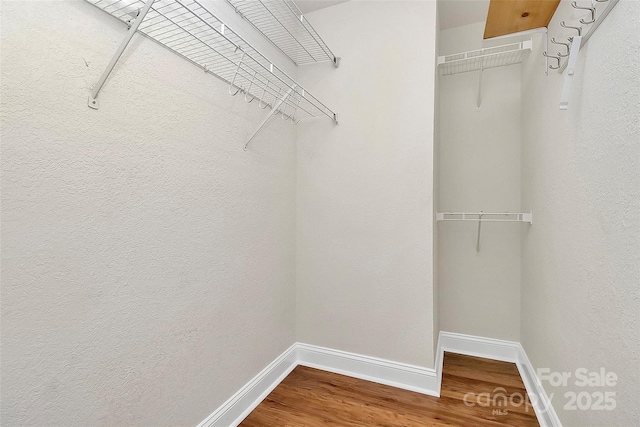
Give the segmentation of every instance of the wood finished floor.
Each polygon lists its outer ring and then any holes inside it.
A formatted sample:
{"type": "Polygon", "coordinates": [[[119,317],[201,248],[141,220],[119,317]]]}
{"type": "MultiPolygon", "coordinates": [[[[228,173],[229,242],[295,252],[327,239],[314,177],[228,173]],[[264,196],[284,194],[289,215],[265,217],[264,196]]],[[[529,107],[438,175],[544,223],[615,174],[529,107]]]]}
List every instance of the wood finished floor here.
{"type": "Polygon", "coordinates": [[[539,426],[532,407],[523,404],[519,407],[520,397],[526,398],[526,391],[515,364],[449,353],[445,353],[441,397],[437,398],[379,384],[301,366],[296,367],[241,424],[242,427],[295,427],[338,426],[342,427],[371,426],[395,427],[454,426],[474,427],[493,426],[539,426]],[[498,403],[493,397],[501,392],[516,405],[484,405],[487,400],[498,403]],[[464,395],[468,404],[474,402],[474,406],[465,405],[464,395]],[[489,399],[480,393],[491,393],[489,399]]]}

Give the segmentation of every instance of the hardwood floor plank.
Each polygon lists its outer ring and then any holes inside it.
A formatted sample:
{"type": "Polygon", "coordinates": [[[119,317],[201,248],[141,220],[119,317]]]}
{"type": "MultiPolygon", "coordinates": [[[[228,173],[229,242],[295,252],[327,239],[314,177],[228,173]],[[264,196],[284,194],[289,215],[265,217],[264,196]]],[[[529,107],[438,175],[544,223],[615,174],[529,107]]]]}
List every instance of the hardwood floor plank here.
{"type": "MultiPolygon", "coordinates": [[[[241,427],[314,427],[318,426],[355,427],[373,426],[378,427],[437,427],[466,426],[489,427],[512,426],[538,426],[533,409],[509,403],[509,397],[526,396],[524,385],[514,364],[445,353],[441,397],[437,398],[409,391],[302,366],[295,368],[242,423],[241,427]],[[505,399],[495,399],[496,393],[504,393],[505,399]]],[[[518,398],[511,401],[519,404],[518,398]]]]}
{"type": "Polygon", "coordinates": [[[454,375],[460,377],[479,380],[503,386],[507,385],[516,387],[520,386],[525,388],[515,364],[450,353],[446,353],[443,368],[443,375],[454,375]]]}

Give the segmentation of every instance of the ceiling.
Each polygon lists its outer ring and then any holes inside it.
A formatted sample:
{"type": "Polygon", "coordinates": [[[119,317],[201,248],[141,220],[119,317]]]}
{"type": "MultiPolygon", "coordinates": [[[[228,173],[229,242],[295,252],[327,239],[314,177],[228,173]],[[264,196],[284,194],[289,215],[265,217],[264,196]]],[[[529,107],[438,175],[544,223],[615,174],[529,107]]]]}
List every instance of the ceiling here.
{"type": "Polygon", "coordinates": [[[486,21],[490,0],[438,0],[439,21],[441,30],[457,27],[474,23],[486,21]]]}
{"type": "MultiPolygon", "coordinates": [[[[438,10],[441,30],[457,27],[474,23],[486,21],[490,0],[438,0],[438,10]]],[[[296,4],[303,13],[307,14],[316,10],[342,3],[349,0],[295,0],[296,4]]]]}
{"type": "Polygon", "coordinates": [[[331,6],[348,1],[349,0],[295,0],[295,3],[304,15],[305,14],[312,12],[316,10],[331,6]]]}

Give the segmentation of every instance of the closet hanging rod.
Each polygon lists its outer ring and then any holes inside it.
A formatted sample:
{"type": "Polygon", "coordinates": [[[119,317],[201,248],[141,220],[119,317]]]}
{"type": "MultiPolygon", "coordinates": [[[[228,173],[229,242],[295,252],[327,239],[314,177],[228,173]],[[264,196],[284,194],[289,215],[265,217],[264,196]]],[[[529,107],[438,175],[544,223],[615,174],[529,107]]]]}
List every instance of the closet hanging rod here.
{"type": "Polygon", "coordinates": [[[436,212],[436,221],[463,221],[486,222],[523,222],[532,224],[533,220],[532,212],[519,213],[507,212],[436,212]]]}
{"type": "Polygon", "coordinates": [[[226,0],[242,18],[246,20],[296,65],[302,65],[330,61],[338,68],[340,59],[336,57],[321,37],[306,19],[294,1],[290,0],[226,0]]]}
{"type": "Polygon", "coordinates": [[[299,84],[231,29],[197,0],[86,0],[86,1],[128,24],[135,18],[134,25],[139,25],[137,31],[172,51],[200,68],[242,91],[252,99],[257,98],[272,108],[284,94],[291,91],[285,102],[279,103],[280,112],[284,115],[287,108],[302,113],[304,119],[325,115],[337,123],[337,114],[303,88],[299,84]],[[149,7],[148,13],[137,22],[138,11],[149,7]]]}

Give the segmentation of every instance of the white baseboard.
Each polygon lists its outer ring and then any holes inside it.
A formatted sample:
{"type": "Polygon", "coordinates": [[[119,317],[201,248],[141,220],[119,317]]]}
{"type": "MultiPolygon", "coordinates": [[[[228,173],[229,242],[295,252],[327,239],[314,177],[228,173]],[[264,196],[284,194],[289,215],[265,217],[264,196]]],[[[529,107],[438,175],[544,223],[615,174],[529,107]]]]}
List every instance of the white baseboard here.
{"type": "Polygon", "coordinates": [[[440,332],[438,343],[438,352],[445,351],[490,359],[515,363],[518,359],[519,347],[519,343],[514,342],[454,333],[446,332],[440,332]]]}
{"type": "Polygon", "coordinates": [[[546,393],[539,380],[533,367],[520,343],[468,335],[445,332],[440,332],[436,357],[436,368],[438,375],[438,390],[441,386],[444,351],[508,362],[515,363],[522,379],[541,427],[562,427],[558,417],[546,393]]]}
{"type": "Polygon", "coordinates": [[[300,365],[306,366],[399,388],[433,396],[439,397],[438,378],[435,370],[373,357],[365,356],[322,347],[298,343],[298,356],[300,365]]]}
{"type": "Polygon", "coordinates": [[[283,353],[265,368],[208,417],[197,426],[199,427],[235,427],[240,424],[281,381],[297,366],[297,344],[294,344],[283,353]]]}
{"type": "Polygon", "coordinates": [[[527,392],[533,401],[535,395],[534,409],[541,427],[563,427],[553,406],[536,373],[536,371],[527,356],[522,345],[518,343],[519,348],[518,361],[516,362],[517,366],[526,388],[527,392]]]}
{"type": "Polygon", "coordinates": [[[519,371],[541,427],[561,427],[561,424],[523,348],[520,343],[446,332],[440,332],[436,357],[435,369],[426,368],[302,343],[295,343],[202,422],[197,427],[235,427],[242,422],[279,383],[298,365],[306,366],[429,395],[439,397],[442,378],[444,351],[515,363],[519,371]]]}
{"type": "Polygon", "coordinates": [[[243,421],[260,403],[296,366],[301,365],[349,376],[434,396],[439,396],[438,378],[435,370],[322,347],[299,343],[295,343],[208,417],[197,426],[200,427],[235,427],[243,421]]]}

